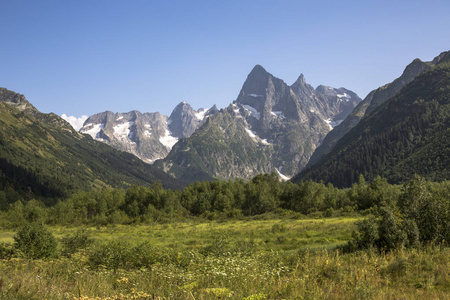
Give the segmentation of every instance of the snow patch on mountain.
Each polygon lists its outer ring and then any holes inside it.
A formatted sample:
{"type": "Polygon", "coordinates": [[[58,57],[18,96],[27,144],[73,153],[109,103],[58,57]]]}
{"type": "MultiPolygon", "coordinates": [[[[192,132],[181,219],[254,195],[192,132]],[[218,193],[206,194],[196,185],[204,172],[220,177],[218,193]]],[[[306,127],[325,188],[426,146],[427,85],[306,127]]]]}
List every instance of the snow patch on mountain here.
{"type": "Polygon", "coordinates": [[[323,120],[330,126],[330,129],[332,129],[337,126],[341,123],[342,123],[343,120],[337,120],[333,121],[330,119],[325,119],[327,120],[323,120]]]}
{"type": "Polygon", "coordinates": [[[127,122],[114,126],[113,129],[115,134],[122,138],[127,137],[132,138],[132,134],[130,137],[130,127],[134,125],[134,122],[132,121],[128,122],[127,122]]]}
{"type": "Polygon", "coordinates": [[[178,142],[178,138],[175,137],[171,135],[171,133],[167,128],[164,136],[160,137],[159,142],[170,149],[178,142]]]}
{"type": "Polygon", "coordinates": [[[263,95],[253,94],[249,94],[246,96],[255,97],[263,97],[263,95]]]}
{"type": "Polygon", "coordinates": [[[344,94],[337,94],[337,98],[338,96],[339,100],[343,100],[341,99],[344,98],[344,100],[348,102],[349,100],[350,102],[351,96],[346,93],[342,93],[344,94]]]}
{"type": "Polygon", "coordinates": [[[195,117],[200,121],[201,121],[205,118],[205,114],[206,114],[208,110],[206,109],[200,109],[199,111],[195,113],[195,117]]]}
{"type": "Polygon", "coordinates": [[[104,128],[105,124],[101,123],[102,124],[95,124],[95,125],[91,123],[85,125],[82,127],[90,128],[86,130],[82,130],[81,133],[88,134],[94,139],[100,139],[99,135],[100,131],[104,128]]]}
{"type": "Polygon", "coordinates": [[[261,116],[261,115],[256,109],[249,105],[242,105],[244,108],[245,109],[249,112],[250,112],[251,116],[252,116],[257,119],[259,120],[261,116]]]}
{"type": "Polygon", "coordinates": [[[245,129],[247,133],[252,139],[254,141],[257,143],[260,143],[264,145],[270,145],[270,144],[266,139],[262,139],[259,137],[258,137],[256,133],[247,128],[245,128],[245,129]]]}
{"type": "Polygon", "coordinates": [[[276,167],[275,169],[278,175],[282,180],[287,181],[291,179],[293,177],[287,177],[289,176],[283,175],[276,167]]]}
{"type": "Polygon", "coordinates": [[[282,111],[271,111],[271,114],[277,117],[280,117],[284,119],[286,118],[282,111]]]}
{"type": "Polygon", "coordinates": [[[249,129],[245,128],[246,131],[249,136],[256,142],[257,142],[257,138],[256,133],[252,131],[249,129]]]}

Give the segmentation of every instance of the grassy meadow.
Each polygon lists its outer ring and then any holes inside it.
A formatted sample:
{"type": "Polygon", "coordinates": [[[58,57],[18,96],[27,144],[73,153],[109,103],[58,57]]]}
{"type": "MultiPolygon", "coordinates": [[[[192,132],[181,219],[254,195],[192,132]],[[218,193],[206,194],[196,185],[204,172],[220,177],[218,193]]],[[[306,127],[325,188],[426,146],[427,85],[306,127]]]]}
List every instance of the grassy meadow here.
{"type": "MultiPolygon", "coordinates": [[[[355,227],[354,223],[363,217],[343,216],[332,218],[309,218],[301,219],[279,218],[245,218],[240,220],[210,221],[196,219],[163,224],[102,226],[84,228],[92,240],[90,244],[69,255],[59,255],[56,259],[34,260],[21,257],[19,253],[8,259],[0,260],[0,299],[424,299],[447,299],[450,294],[450,249],[437,245],[380,253],[377,249],[345,254],[336,248],[349,240],[355,227]]],[[[76,227],[52,226],[48,228],[58,240],[73,235],[81,229],[76,227]]],[[[0,240],[4,246],[12,243],[15,232],[3,230],[0,234],[0,240]]]]}

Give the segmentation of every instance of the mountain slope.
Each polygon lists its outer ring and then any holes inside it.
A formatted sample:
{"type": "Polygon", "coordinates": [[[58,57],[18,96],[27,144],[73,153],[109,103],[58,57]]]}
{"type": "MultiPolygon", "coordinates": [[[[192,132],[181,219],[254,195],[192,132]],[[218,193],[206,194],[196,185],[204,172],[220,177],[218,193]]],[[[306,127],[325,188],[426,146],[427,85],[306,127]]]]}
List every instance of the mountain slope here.
{"type": "Polygon", "coordinates": [[[356,125],[357,125],[364,115],[371,112],[381,104],[394,95],[423,72],[439,62],[446,55],[443,53],[431,62],[423,62],[417,58],[407,66],[401,76],[392,82],[369,93],[363,101],[359,103],[346,119],[332,130],[325,138],[323,142],[316,150],[308,163],[309,167],[317,162],[336,145],[339,139],[343,137],[347,133],[356,125]]]}
{"type": "Polygon", "coordinates": [[[316,90],[306,83],[303,75],[291,86],[267,72],[262,66],[256,65],[249,74],[235,102],[212,117],[190,137],[176,144],[169,155],[162,161],[156,162],[156,166],[177,178],[232,178],[237,177],[248,178],[261,173],[277,171],[284,178],[295,174],[306,165],[312,153],[332,127],[333,122],[338,122],[341,118],[345,118],[361,99],[351,91],[320,86],[316,90]],[[188,175],[195,170],[196,176],[188,175]]]}
{"type": "Polygon", "coordinates": [[[69,124],[54,114],[44,114],[37,111],[22,95],[0,88],[0,133],[0,188],[12,187],[23,194],[28,194],[32,197],[57,198],[66,196],[76,190],[107,186],[124,187],[134,184],[149,185],[154,181],[161,180],[163,184],[169,187],[176,187],[167,175],[144,163],[134,156],[130,154],[115,150],[104,144],[95,141],[73,130],[69,124]]]}
{"type": "Polygon", "coordinates": [[[343,137],[339,141],[334,148],[317,163],[306,169],[293,179],[294,182],[310,179],[330,182],[337,186],[349,186],[358,179],[359,173],[369,180],[378,175],[385,177],[392,183],[398,183],[409,179],[415,173],[435,181],[450,179],[450,111],[450,57],[448,53],[440,56],[438,61],[434,61],[437,65],[423,72],[391,98],[364,116],[360,122],[343,137]]]}

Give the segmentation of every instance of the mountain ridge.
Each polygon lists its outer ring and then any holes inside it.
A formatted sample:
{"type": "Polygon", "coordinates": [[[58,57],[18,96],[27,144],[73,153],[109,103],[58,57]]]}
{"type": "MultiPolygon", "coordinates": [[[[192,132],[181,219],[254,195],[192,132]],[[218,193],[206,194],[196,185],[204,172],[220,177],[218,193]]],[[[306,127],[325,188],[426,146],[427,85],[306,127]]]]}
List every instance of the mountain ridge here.
{"type": "Polygon", "coordinates": [[[449,52],[442,52],[439,56],[435,57],[432,62],[424,62],[417,58],[407,65],[401,75],[390,83],[371,91],[362,102],[360,102],[342,123],[338,124],[325,138],[322,144],[316,149],[307,165],[308,167],[316,163],[335,146],[339,139],[343,137],[347,133],[355,126],[356,126],[365,114],[371,112],[378,106],[401,90],[406,85],[412,81],[417,76],[434,65],[436,65],[442,61],[448,60],[449,52]]]}
{"type": "Polygon", "coordinates": [[[450,107],[448,95],[450,94],[450,56],[448,52],[442,54],[436,65],[429,68],[417,76],[394,95],[363,116],[361,120],[340,139],[331,151],[324,155],[322,159],[308,167],[292,179],[296,182],[310,179],[328,181],[339,187],[349,186],[356,181],[359,174],[370,180],[377,176],[384,176],[392,183],[399,183],[409,179],[416,173],[428,179],[438,181],[450,178],[448,167],[450,163],[450,146],[449,141],[450,131],[450,107]]]}

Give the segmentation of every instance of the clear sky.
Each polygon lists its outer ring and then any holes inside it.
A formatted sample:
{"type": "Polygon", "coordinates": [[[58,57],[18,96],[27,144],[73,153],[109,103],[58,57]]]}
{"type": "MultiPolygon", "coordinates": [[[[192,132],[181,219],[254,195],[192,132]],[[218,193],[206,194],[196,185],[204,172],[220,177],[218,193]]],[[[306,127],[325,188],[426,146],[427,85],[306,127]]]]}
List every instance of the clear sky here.
{"type": "Polygon", "coordinates": [[[404,1],[367,1],[363,0],[353,1],[223,0],[219,1],[123,0],[0,0],[0,86],[21,93],[42,112],[79,116],[90,115],[107,110],[122,112],[137,110],[144,112],[159,111],[168,115],[179,102],[187,101],[196,109],[214,105],[223,108],[236,98],[248,74],[255,64],[260,64],[269,72],[291,85],[302,72],[307,82],[315,87],[320,84],[351,89],[363,98],[372,90],[391,81],[400,75],[406,65],[416,58],[429,61],[443,51],[450,50],[450,0],[404,1]]]}

